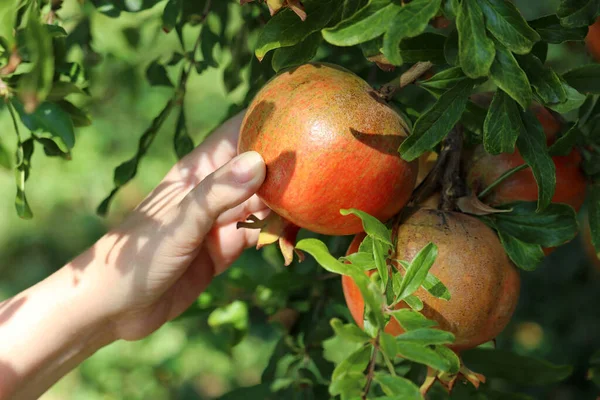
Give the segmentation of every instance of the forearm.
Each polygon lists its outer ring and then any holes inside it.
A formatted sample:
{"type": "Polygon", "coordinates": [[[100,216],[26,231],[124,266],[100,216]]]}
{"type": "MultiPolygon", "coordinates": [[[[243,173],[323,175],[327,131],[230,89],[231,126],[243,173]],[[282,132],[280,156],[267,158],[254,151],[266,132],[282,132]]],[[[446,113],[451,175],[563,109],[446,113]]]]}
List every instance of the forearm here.
{"type": "Polygon", "coordinates": [[[36,399],[54,383],[97,350],[113,341],[113,329],[101,313],[101,299],[94,283],[94,269],[86,265],[86,252],[72,263],[67,265],[45,280],[12,298],[0,303],[0,399],[36,399]]]}

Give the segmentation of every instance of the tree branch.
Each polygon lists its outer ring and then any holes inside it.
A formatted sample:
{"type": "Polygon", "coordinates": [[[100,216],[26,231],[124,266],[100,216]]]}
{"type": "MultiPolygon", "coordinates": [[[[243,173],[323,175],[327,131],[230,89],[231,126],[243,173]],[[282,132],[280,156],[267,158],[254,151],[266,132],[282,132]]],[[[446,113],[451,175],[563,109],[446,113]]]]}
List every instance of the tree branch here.
{"type": "Polygon", "coordinates": [[[362,400],[366,400],[371,387],[374,376],[375,367],[377,354],[379,349],[379,341],[381,330],[379,330],[374,342],[373,347],[373,352],[370,359],[367,370],[367,381],[364,388],[363,393],[361,397],[362,400]]]}
{"type": "Polygon", "coordinates": [[[463,130],[461,125],[456,125],[451,131],[443,142],[442,153],[448,153],[447,160],[445,167],[442,184],[442,195],[441,208],[445,211],[450,211],[454,209],[456,205],[456,200],[465,193],[465,189],[464,184],[461,178],[460,171],[461,156],[463,141],[463,130]]]}
{"type": "Polygon", "coordinates": [[[389,101],[399,89],[401,89],[417,80],[418,78],[430,69],[434,65],[430,62],[417,62],[406,71],[400,75],[400,77],[393,80],[384,85],[379,89],[379,93],[381,97],[387,101],[389,101]]]}

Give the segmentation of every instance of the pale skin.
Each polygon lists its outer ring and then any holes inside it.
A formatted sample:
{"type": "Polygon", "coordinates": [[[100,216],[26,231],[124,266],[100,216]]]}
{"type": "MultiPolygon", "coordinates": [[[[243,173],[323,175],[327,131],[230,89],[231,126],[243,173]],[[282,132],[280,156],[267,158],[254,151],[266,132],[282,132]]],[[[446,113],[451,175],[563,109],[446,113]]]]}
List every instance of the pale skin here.
{"type": "Polygon", "coordinates": [[[265,178],[265,164],[258,153],[248,152],[236,157],[236,146],[242,115],[238,115],[227,122],[216,131],[200,146],[173,167],[161,182],[121,225],[105,235],[89,249],[46,279],[21,293],[0,303],[0,399],[36,399],[64,375],[99,349],[117,340],[137,340],[145,337],[186,310],[209,284],[214,276],[222,272],[248,247],[256,244],[258,231],[236,228],[236,223],[253,213],[263,218],[269,210],[255,194],[265,178]]]}

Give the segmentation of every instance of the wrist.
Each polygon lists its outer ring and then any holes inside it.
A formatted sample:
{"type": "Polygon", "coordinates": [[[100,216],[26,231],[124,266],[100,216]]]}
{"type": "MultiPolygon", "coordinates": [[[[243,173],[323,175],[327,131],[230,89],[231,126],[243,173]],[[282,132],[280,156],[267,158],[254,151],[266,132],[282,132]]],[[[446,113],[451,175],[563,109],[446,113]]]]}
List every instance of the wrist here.
{"type": "Polygon", "coordinates": [[[23,399],[36,398],[65,374],[99,349],[115,340],[114,329],[102,311],[98,288],[94,281],[96,273],[92,265],[84,265],[83,261],[90,255],[88,251],[43,281],[14,297],[2,303],[2,308],[12,310],[0,327],[0,341],[8,345],[0,348],[0,398],[9,398],[23,399]]]}

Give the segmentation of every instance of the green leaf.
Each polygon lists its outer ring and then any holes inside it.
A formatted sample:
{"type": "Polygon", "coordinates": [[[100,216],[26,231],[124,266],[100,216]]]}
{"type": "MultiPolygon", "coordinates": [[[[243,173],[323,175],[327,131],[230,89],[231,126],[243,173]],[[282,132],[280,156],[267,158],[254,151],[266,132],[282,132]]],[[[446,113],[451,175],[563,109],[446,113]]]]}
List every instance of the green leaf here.
{"type": "Polygon", "coordinates": [[[246,334],[248,330],[248,319],[249,321],[248,305],[242,301],[237,300],[225,306],[217,308],[208,316],[208,324],[212,329],[221,334],[223,332],[227,332],[231,333],[231,344],[234,345],[240,342],[246,334]]]}
{"type": "Polygon", "coordinates": [[[13,97],[12,103],[19,115],[24,125],[30,130],[36,132],[47,132],[57,138],[60,138],[69,149],[74,148],[75,140],[73,124],[70,117],[58,104],[49,102],[44,102],[39,105],[33,113],[29,114],[25,111],[23,104],[13,97]]]}
{"type": "Polygon", "coordinates": [[[524,242],[534,244],[538,244],[544,247],[555,247],[565,243],[571,240],[576,236],[578,229],[577,217],[575,211],[568,205],[556,203],[552,203],[542,211],[536,211],[536,202],[517,202],[505,206],[511,212],[494,214],[491,218],[501,232],[512,236],[524,242]]]}
{"type": "Polygon", "coordinates": [[[405,359],[432,367],[441,371],[448,372],[451,367],[451,363],[446,358],[441,356],[433,350],[425,346],[415,343],[398,340],[397,342],[398,354],[405,359]]]}
{"type": "Polygon", "coordinates": [[[504,46],[496,45],[496,56],[490,70],[490,78],[495,84],[519,103],[523,109],[527,109],[532,100],[532,92],[530,83],[525,72],[520,67],[512,53],[508,51],[504,46]]]}
{"type": "Polygon", "coordinates": [[[339,211],[343,216],[353,215],[360,218],[362,222],[364,231],[373,238],[391,246],[392,244],[391,238],[391,234],[387,227],[380,221],[376,218],[362,211],[355,209],[343,209],[339,211]]]}
{"type": "Polygon", "coordinates": [[[307,239],[303,239],[298,242],[295,247],[299,250],[304,251],[312,255],[319,264],[328,271],[336,274],[347,275],[353,277],[362,276],[368,280],[368,279],[364,272],[351,264],[343,264],[330,254],[326,245],[318,239],[309,238],[307,239]]]}
{"type": "Polygon", "coordinates": [[[367,235],[362,241],[359,246],[359,252],[365,252],[371,254],[372,254],[373,244],[372,246],[373,240],[372,236],[367,235]]]}
{"type": "Polygon", "coordinates": [[[578,127],[577,121],[569,130],[554,142],[551,146],[548,151],[552,157],[557,156],[567,156],[572,152],[573,148],[579,139],[583,137],[583,133],[581,131],[578,127]]]}
{"type": "Polygon", "coordinates": [[[225,325],[231,325],[239,330],[245,330],[248,326],[248,307],[246,303],[242,301],[237,300],[223,307],[217,308],[210,314],[207,321],[209,326],[213,328],[225,325]]]}
{"type": "Polygon", "coordinates": [[[455,338],[452,333],[443,331],[438,329],[426,328],[418,328],[420,329],[410,330],[400,335],[396,338],[398,342],[408,342],[420,344],[424,346],[449,344],[453,343],[455,338]]]}
{"type": "Polygon", "coordinates": [[[366,384],[367,379],[362,372],[353,372],[345,375],[341,379],[333,380],[329,387],[329,393],[334,396],[340,395],[342,399],[358,399],[362,393],[364,385],[366,384]]]}
{"type": "Polygon", "coordinates": [[[501,44],[511,51],[517,54],[526,54],[530,52],[535,42],[540,40],[539,34],[529,26],[513,3],[503,0],[479,0],[478,2],[485,17],[485,21],[487,29],[501,44]]]}
{"type": "Polygon", "coordinates": [[[495,94],[489,109],[483,125],[483,143],[486,152],[491,154],[510,153],[514,152],[516,142],[521,130],[521,122],[517,103],[507,94],[503,90],[498,89],[495,94]]]}
{"type": "Polygon", "coordinates": [[[157,117],[155,117],[150,126],[142,135],[139,140],[136,154],[130,159],[124,162],[115,169],[113,179],[115,187],[107,197],[102,202],[97,209],[97,214],[101,215],[105,215],[112,200],[122,186],[135,177],[139,163],[150,147],[163,123],[169,115],[175,103],[170,100],[157,117]]]}
{"type": "Polygon", "coordinates": [[[65,112],[69,115],[75,128],[80,127],[89,126],[92,122],[89,115],[84,111],[74,105],[70,102],[64,99],[57,102],[58,106],[65,112]]]}
{"type": "Polygon", "coordinates": [[[33,9],[29,12],[27,25],[23,32],[22,36],[24,43],[19,43],[19,46],[26,46],[33,67],[30,71],[19,79],[18,90],[19,88],[19,96],[28,112],[33,112],[40,103],[44,101],[50,92],[54,75],[54,55],[51,37],[41,23],[38,11],[33,13],[33,9]]]}
{"type": "Polygon", "coordinates": [[[525,161],[531,168],[538,187],[538,211],[545,209],[550,203],[555,192],[556,182],[556,169],[553,161],[549,154],[546,144],[546,136],[540,123],[530,110],[528,110],[520,115],[523,121],[522,130],[517,140],[517,147],[521,155],[525,161]]]}
{"type": "Polygon", "coordinates": [[[387,246],[379,240],[373,240],[373,254],[375,265],[382,282],[383,288],[386,288],[388,284],[389,276],[387,264],[386,260],[387,258],[387,252],[392,246],[387,246]]]}
{"type": "Polygon", "coordinates": [[[370,0],[368,4],[349,18],[342,21],[332,28],[323,29],[322,34],[325,40],[330,43],[337,46],[353,46],[373,39],[381,35],[387,30],[390,23],[403,6],[389,0],[370,0]]]}
{"type": "Polygon", "coordinates": [[[543,41],[554,44],[560,44],[567,41],[583,41],[588,33],[588,28],[586,26],[571,28],[563,27],[560,23],[559,18],[555,15],[548,15],[529,22],[530,26],[537,31],[543,41]]]}
{"type": "Polygon", "coordinates": [[[311,34],[319,31],[329,23],[339,6],[339,2],[332,0],[307,0],[303,2],[307,15],[306,21],[302,21],[291,9],[287,8],[280,11],[271,18],[263,28],[259,35],[255,49],[255,55],[261,61],[269,51],[284,47],[292,46],[299,43],[311,34]]]}
{"type": "Polygon", "coordinates": [[[500,378],[515,383],[529,386],[536,385],[544,386],[559,382],[570,376],[572,372],[572,367],[565,365],[554,365],[546,361],[519,355],[504,350],[475,348],[477,349],[467,350],[461,353],[462,358],[466,366],[474,371],[481,373],[488,378],[500,378]]]}
{"type": "Polygon", "coordinates": [[[479,144],[483,143],[483,130],[485,119],[487,115],[488,109],[483,108],[475,104],[471,101],[469,101],[461,118],[461,122],[469,132],[473,133],[475,135],[469,135],[466,137],[468,144],[479,144]]]}
{"type": "Polygon", "coordinates": [[[421,86],[437,94],[441,92],[445,91],[455,86],[466,78],[466,77],[460,67],[451,67],[438,73],[426,81],[420,82],[420,86],[421,86]]]}
{"type": "MultiPolygon", "coordinates": [[[[341,338],[340,336],[335,335],[330,338],[325,340],[322,342],[323,352],[323,358],[335,364],[339,364],[352,353],[357,350],[363,346],[363,344],[355,342],[349,342],[341,338]]],[[[265,378],[263,376],[263,381],[265,378]]]]}
{"type": "Polygon", "coordinates": [[[445,59],[449,65],[454,66],[458,65],[459,51],[459,32],[455,29],[450,32],[450,33],[446,39],[444,46],[444,55],[445,59]]]}
{"type": "Polygon", "coordinates": [[[58,138],[53,137],[49,134],[40,134],[36,135],[33,135],[32,138],[43,146],[45,154],[50,157],[58,156],[66,160],[70,160],[71,156],[69,150],[66,146],[63,141],[58,138]]]}
{"type": "Polygon", "coordinates": [[[600,94],[600,64],[590,64],[579,67],[577,67],[569,71],[562,75],[563,79],[571,86],[579,92],[584,93],[600,94]]]}
{"type": "Polygon", "coordinates": [[[522,55],[515,57],[526,74],[537,95],[544,104],[555,103],[561,103],[567,101],[567,94],[558,75],[550,67],[546,66],[533,54],[522,55]]]}
{"type": "Polygon", "coordinates": [[[402,65],[403,61],[400,49],[400,43],[402,39],[416,36],[423,32],[428,25],[430,20],[437,14],[441,4],[441,0],[414,0],[403,6],[388,25],[388,29],[384,32],[383,49],[383,53],[392,64],[397,65],[402,65]]]}
{"type": "Polygon", "coordinates": [[[220,37],[211,30],[209,26],[205,24],[202,28],[200,35],[201,44],[200,47],[200,51],[202,55],[204,61],[208,67],[217,68],[218,64],[213,55],[215,45],[220,41],[220,37]]]}
{"type": "Polygon", "coordinates": [[[61,81],[53,82],[52,88],[48,96],[48,100],[55,102],[61,100],[66,97],[72,94],[76,94],[85,95],[86,93],[76,85],[70,82],[61,81]]]}
{"type": "Polygon", "coordinates": [[[420,311],[423,309],[424,305],[422,301],[416,296],[412,295],[410,295],[404,299],[404,301],[412,310],[416,311],[420,311]]]}
{"type": "Polygon", "coordinates": [[[402,308],[404,309],[400,309],[389,311],[393,318],[395,318],[403,329],[406,331],[410,331],[425,328],[430,328],[438,325],[436,321],[430,320],[428,319],[420,313],[412,310],[402,308]]]}
{"type": "Polygon", "coordinates": [[[375,268],[375,263],[373,254],[368,252],[357,252],[341,258],[341,261],[347,261],[360,268],[364,270],[370,270],[375,268]]]}
{"type": "Polygon", "coordinates": [[[535,44],[532,50],[531,54],[535,56],[543,63],[545,63],[547,59],[548,53],[548,43],[541,41],[535,44]]]}
{"type": "Polygon", "coordinates": [[[425,279],[422,283],[422,287],[430,294],[435,297],[440,298],[444,300],[450,300],[451,296],[450,292],[444,284],[440,280],[430,273],[428,273],[425,279]]]}
{"type": "Polygon", "coordinates": [[[330,254],[326,245],[319,240],[311,238],[301,240],[296,244],[295,248],[310,254],[323,268],[330,272],[343,275],[347,275],[351,277],[359,288],[365,302],[372,310],[377,312],[372,312],[379,327],[384,325],[383,315],[380,311],[380,302],[376,297],[373,291],[369,289],[371,282],[363,270],[351,264],[343,264],[330,254]]]}
{"type": "Polygon", "coordinates": [[[561,25],[570,28],[587,26],[592,24],[597,16],[600,14],[600,3],[596,0],[562,0],[556,13],[560,20],[561,25]]]}
{"type": "Polygon", "coordinates": [[[460,64],[463,70],[468,77],[473,78],[483,77],[488,75],[496,54],[493,41],[487,37],[485,27],[483,13],[476,0],[463,0],[460,7],[456,21],[459,38],[459,58],[460,64]]]}
{"type": "Polygon", "coordinates": [[[9,170],[12,168],[11,161],[11,157],[8,151],[0,139],[0,167],[5,168],[3,169],[9,170]]]}
{"type": "Polygon", "coordinates": [[[473,87],[474,81],[468,79],[460,82],[441,96],[436,103],[423,114],[419,118],[415,124],[413,132],[400,146],[399,151],[403,159],[408,161],[412,161],[416,159],[425,152],[430,150],[443,140],[443,139],[459,120],[467,104],[469,95],[473,87]]]}
{"type": "Polygon", "coordinates": [[[18,3],[15,1],[5,1],[0,3],[0,37],[4,39],[6,42],[8,49],[12,48],[15,41],[13,31],[15,24],[15,20],[17,13],[17,7],[18,3]]]}
{"type": "Polygon", "coordinates": [[[120,15],[121,11],[125,11],[125,5],[122,1],[117,2],[109,0],[91,0],[91,3],[96,7],[98,11],[110,17],[115,18],[120,15]]]}
{"type": "Polygon", "coordinates": [[[393,361],[396,357],[397,352],[396,339],[394,336],[385,332],[381,332],[379,337],[379,341],[380,349],[385,357],[389,360],[393,361]]]}
{"type": "Polygon", "coordinates": [[[146,77],[151,86],[159,86],[174,87],[173,83],[169,79],[167,72],[164,66],[159,64],[155,59],[148,67],[146,71],[146,77]]]}
{"type": "Polygon", "coordinates": [[[378,383],[385,394],[389,396],[395,396],[394,398],[405,400],[419,400],[423,399],[418,387],[408,379],[398,376],[394,376],[377,372],[374,376],[374,380],[378,383]]]}
{"type": "Polygon", "coordinates": [[[591,237],[596,253],[600,253],[600,183],[595,183],[590,185],[588,189],[589,193],[589,207],[588,214],[591,237]]]}
{"type": "Polygon", "coordinates": [[[167,32],[171,31],[176,25],[179,21],[181,17],[183,0],[169,0],[165,6],[162,16],[162,25],[163,29],[167,32]]]}
{"type": "Polygon", "coordinates": [[[338,365],[334,370],[332,374],[332,381],[343,379],[345,375],[358,373],[362,373],[366,367],[370,359],[372,350],[372,346],[363,346],[359,349],[351,354],[338,365]]]}
{"type": "Polygon", "coordinates": [[[563,114],[578,108],[584,103],[586,99],[585,95],[580,93],[575,89],[563,81],[561,80],[563,86],[567,95],[567,100],[562,103],[550,104],[546,104],[547,107],[559,113],[563,114]]]}
{"type": "Polygon", "coordinates": [[[178,158],[181,159],[191,152],[194,148],[194,144],[191,138],[188,133],[186,124],[185,113],[184,109],[182,106],[177,122],[175,132],[173,139],[173,143],[175,152],[178,158]]]}
{"type": "Polygon", "coordinates": [[[29,219],[33,218],[33,214],[27,200],[25,190],[25,183],[29,176],[31,165],[31,159],[34,149],[34,143],[32,137],[22,142],[19,142],[16,153],[16,162],[15,175],[17,191],[15,201],[15,206],[19,217],[23,219],[29,219]]]}
{"type": "Polygon", "coordinates": [[[340,319],[335,318],[330,321],[330,324],[337,335],[341,337],[341,338],[350,342],[365,343],[371,339],[371,337],[357,326],[354,324],[343,324],[340,319]]]}
{"type": "Polygon", "coordinates": [[[436,245],[432,243],[429,243],[419,251],[410,264],[402,280],[400,288],[398,291],[398,300],[402,300],[411,295],[421,286],[438,255],[438,249],[436,245]]]}
{"type": "Polygon", "coordinates": [[[451,374],[455,374],[459,372],[461,365],[461,361],[457,354],[451,349],[444,345],[434,345],[434,351],[439,355],[445,359],[450,363],[450,367],[448,372],[451,374]]]}
{"type": "Polygon", "coordinates": [[[539,265],[545,256],[541,246],[538,244],[533,244],[524,242],[502,231],[498,231],[498,235],[503,246],[508,256],[517,267],[526,271],[534,271],[539,265]]]}
{"type": "Polygon", "coordinates": [[[283,69],[300,65],[311,61],[316,55],[319,47],[322,41],[322,37],[320,33],[316,32],[307,37],[299,43],[293,46],[281,48],[276,50],[272,59],[272,67],[277,73],[283,69]]]}
{"type": "Polygon", "coordinates": [[[407,38],[401,41],[400,46],[400,53],[402,58],[405,63],[412,63],[428,61],[436,65],[442,65],[446,63],[444,55],[444,45],[446,41],[446,37],[445,36],[429,32],[427,32],[413,38],[407,38]]]}

